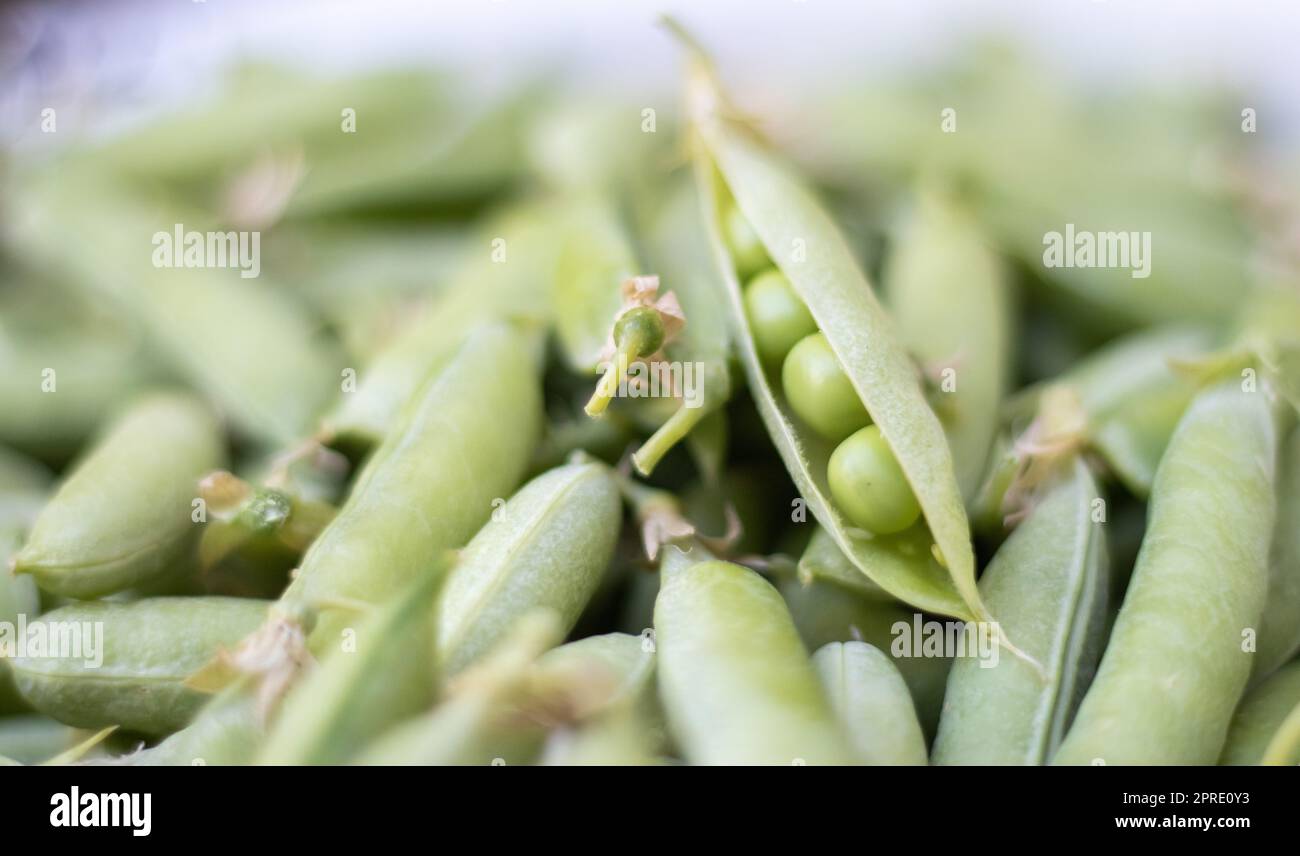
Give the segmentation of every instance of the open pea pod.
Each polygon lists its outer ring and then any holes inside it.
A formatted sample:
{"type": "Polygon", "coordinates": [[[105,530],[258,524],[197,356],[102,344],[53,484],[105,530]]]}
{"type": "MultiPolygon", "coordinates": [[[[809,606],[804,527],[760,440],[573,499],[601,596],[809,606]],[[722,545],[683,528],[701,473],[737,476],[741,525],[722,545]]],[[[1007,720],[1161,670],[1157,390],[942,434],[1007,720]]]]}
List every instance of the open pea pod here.
{"type": "Polygon", "coordinates": [[[925,400],[914,365],[840,233],[803,182],[725,115],[724,101],[707,60],[693,51],[688,68],[688,107],[696,134],[695,163],[708,228],[727,301],[738,352],[760,415],[798,489],[815,515],[855,565],[892,594],[922,609],[963,618],[987,617],[976,586],[970,531],[943,427],[925,400]],[[786,400],[765,373],[744,308],[736,261],[722,236],[724,210],[729,196],[755,232],[763,247],[807,307],[899,465],[916,498],[942,563],[923,564],[906,561],[895,555],[891,537],[872,537],[853,528],[831,501],[826,473],[833,447],[796,422],[786,400]]]}
{"type": "Polygon", "coordinates": [[[1005,272],[974,218],[945,194],[928,188],[922,190],[914,213],[902,231],[884,276],[887,303],[908,349],[919,362],[933,392],[931,397],[951,447],[958,484],[968,503],[978,490],[998,425],[998,409],[1007,386],[1012,333],[1009,286],[1005,272]]]}

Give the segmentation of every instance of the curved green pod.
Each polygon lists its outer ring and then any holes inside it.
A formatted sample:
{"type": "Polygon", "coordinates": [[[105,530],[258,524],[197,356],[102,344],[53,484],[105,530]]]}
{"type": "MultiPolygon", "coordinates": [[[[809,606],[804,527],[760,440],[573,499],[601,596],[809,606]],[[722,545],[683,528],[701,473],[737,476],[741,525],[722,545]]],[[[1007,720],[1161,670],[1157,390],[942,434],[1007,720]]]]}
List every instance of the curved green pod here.
{"type": "Polygon", "coordinates": [[[299,572],[277,605],[282,611],[320,614],[311,645],[319,653],[338,644],[338,631],[347,623],[356,604],[382,604],[439,560],[444,551],[461,547],[491,515],[495,501],[510,493],[525,470],[541,428],[541,395],[535,335],[508,324],[493,324],[475,331],[443,370],[430,380],[412,402],[401,423],[380,446],[357,477],[347,501],[305,554],[299,572]]]}
{"type": "Polygon", "coordinates": [[[9,759],[13,764],[22,765],[39,764],[57,756],[78,743],[78,732],[75,728],[44,715],[34,714],[0,717],[0,756],[9,759]]]}
{"type": "Polygon", "coordinates": [[[802,181],[732,120],[707,59],[691,49],[687,80],[687,102],[697,140],[695,166],[709,231],[738,350],[756,404],[768,432],[808,507],[859,569],[898,598],[925,610],[963,618],[987,618],[975,582],[975,567],[970,530],[943,427],[926,402],[912,361],[839,231],[802,181]],[[852,526],[831,500],[826,470],[833,446],[794,419],[788,403],[766,373],[746,317],[736,262],[721,232],[727,200],[731,198],[817,323],[854,389],[893,453],[920,506],[924,522],[942,560],[922,570],[894,559],[889,537],[875,537],[852,526]]]}
{"type": "Polygon", "coordinates": [[[1278,506],[1271,553],[1268,591],[1265,608],[1260,621],[1258,643],[1252,675],[1255,680],[1267,676],[1300,652],[1300,428],[1293,428],[1282,447],[1278,480],[1278,506]]]}
{"type": "Polygon", "coordinates": [[[883,276],[886,303],[898,327],[900,337],[931,383],[931,400],[947,435],[960,491],[969,505],[980,485],[998,425],[998,410],[1008,385],[1012,343],[1012,313],[1009,278],[972,215],[935,189],[920,192],[917,208],[898,239],[883,276]]]}
{"type": "MultiPolygon", "coordinates": [[[[1300,662],[1293,662],[1275,671],[1272,675],[1251,690],[1242,700],[1233,717],[1219,763],[1223,765],[1253,765],[1262,763],[1272,742],[1293,709],[1300,705],[1300,662]]],[[[1300,763],[1300,757],[1290,759],[1290,764],[1300,763]]]]}
{"type": "Polygon", "coordinates": [[[131,407],[68,475],[33,524],[26,544],[14,559],[14,572],[31,574],[42,589],[57,594],[81,598],[105,595],[151,581],[181,566],[200,529],[190,518],[200,476],[220,465],[224,453],[215,418],[207,408],[185,395],[150,396],[131,407]]]}
{"type": "Polygon", "coordinates": [[[244,682],[240,682],[220,692],[205,703],[189,725],[172,734],[154,746],[111,759],[91,761],[97,764],[131,766],[229,766],[246,765],[252,762],[258,747],[266,734],[258,717],[255,696],[244,682]]]}
{"type": "Polygon", "coordinates": [[[987,604],[1017,644],[1044,667],[1042,675],[1025,662],[1008,655],[986,660],[988,651],[973,650],[955,660],[949,679],[933,755],[935,765],[1006,765],[1047,763],[1062,739],[1075,710],[1094,673],[1104,643],[1109,579],[1104,524],[1096,518],[1101,498],[1086,465],[1076,460],[1034,504],[1028,516],[1003,543],[979,582],[987,604]]]}
{"type": "Polygon", "coordinates": [[[185,680],[223,649],[232,648],[262,623],[270,603],[249,599],[210,597],[146,598],[132,603],[87,602],[61,607],[28,623],[26,637],[29,648],[43,638],[48,645],[60,644],[60,650],[34,651],[11,659],[15,682],[25,699],[39,710],[76,727],[93,728],[115,725],[145,734],[165,734],[185,726],[202,705],[205,696],[184,686],[185,680]]]}
{"type": "Polygon", "coordinates": [[[839,725],[786,608],[776,590],[751,569],[717,560],[693,561],[691,553],[669,545],[662,562],[663,584],[654,607],[660,693],[669,724],[688,761],[701,764],[817,765],[854,763],[854,754],[839,725]]]}
{"type": "Polygon", "coordinates": [[[1096,676],[1053,762],[1064,764],[1210,764],[1219,758],[1234,709],[1249,679],[1252,660],[1243,643],[1247,629],[1256,627],[1264,607],[1268,578],[1268,551],[1275,511],[1276,425],[1264,392],[1245,392],[1230,383],[1200,393],[1180,422],[1156,474],[1145,536],[1133,575],[1096,676]]]}
{"type": "Polygon", "coordinates": [[[813,663],[831,704],[861,761],[870,765],[896,765],[925,766],[927,762],[926,742],[910,695],[901,675],[887,654],[865,642],[831,642],[814,652],[813,663]]]}
{"type": "Polygon", "coordinates": [[[437,591],[443,576],[442,568],[431,567],[406,591],[359,624],[353,643],[334,653],[292,689],[283,702],[259,754],[258,764],[338,764],[346,761],[389,726],[430,706],[436,695],[438,671],[434,651],[437,591]]]}
{"type": "Polygon", "coordinates": [[[614,554],[622,513],[618,487],[607,467],[599,463],[574,463],[543,473],[520,489],[464,548],[450,574],[439,604],[438,646],[443,667],[453,675],[493,646],[526,611],[541,606],[555,611],[563,632],[568,633],[597,588],[614,554]]]}

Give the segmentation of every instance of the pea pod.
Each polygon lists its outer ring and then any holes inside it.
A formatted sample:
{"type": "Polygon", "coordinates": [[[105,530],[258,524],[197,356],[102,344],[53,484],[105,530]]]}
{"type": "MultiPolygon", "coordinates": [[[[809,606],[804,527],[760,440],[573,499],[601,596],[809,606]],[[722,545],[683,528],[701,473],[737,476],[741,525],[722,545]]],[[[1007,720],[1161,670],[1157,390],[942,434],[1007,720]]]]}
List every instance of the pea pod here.
{"type": "Polygon", "coordinates": [[[497,763],[529,763],[542,743],[544,731],[540,724],[523,716],[511,715],[529,695],[529,681],[539,656],[562,638],[557,617],[546,609],[527,614],[496,647],[456,678],[449,688],[445,699],[432,711],[393,728],[370,745],[353,760],[362,765],[487,765],[497,763]]]}
{"type": "Polygon", "coordinates": [[[435,596],[443,577],[442,569],[430,565],[407,591],[369,618],[357,630],[354,645],[333,654],[288,694],[260,753],[260,764],[338,764],[347,760],[387,727],[429,706],[436,694],[437,670],[434,652],[435,596]]]}
{"type": "MultiPolygon", "coordinates": [[[[17,627],[20,615],[26,620],[34,619],[40,613],[40,598],[34,581],[29,577],[16,577],[6,572],[10,556],[17,550],[21,537],[18,528],[0,525],[0,626],[17,627]]],[[[0,655],[0,714],[26,709],[27,705],[22,699],[14,685],[9,659],[0,655]]]]}
{"type": "Polygon", "coordinates": [[[935,764],[1043,764],[1053,755],[1092,676],[1101,653],[1107,616],[1108,559],[1102,525],[1094,519],[1098,490],[1085,465],[1077,460],[1045,492],[998,551],[979,582],[986,601],[1019,645],[1045,667],[1043,675],[1011,656],[988,660],[987,651],[967,649],[966,655],[956,659],[949,680],[933,756],[935,764]]]}
{"type": "Polygon", "coordinates": [[[1265,608],[1260,622],[1258,645],[1252,674],[1255,679],[1266,677],[1300,650],[1300,427],[1291,430],[1281,452],[1278,486],[1278,512],[1270,559],[1269,584],[1265,608]]]}
{"type": "Polygon", "coordinates": [[[216,422],[204,406],[186,396],[166,395],[143,399],[127,411],[64,481],[32,527],[26,544],[14,559],[14,572],[31,574],[43,590],[72,597],[92,597],[107,594],[156,579],[182,565],[200,530],[190,519],[199,476],[219,465],[222,453],[216,422]]]}
{"type": "Polygon", "coordinates": [[[907,684],[925,733],[932,738],[938,725],[952,657],[942,651],[926,652],[922,643],[919,647],[899,641],[906,637],[911,640],[919,633],[924,635],[927,618],[912,608],[877,593],[865,593],[861,587],[846,586],[821,570],[807,576],[810,557],[816,557],[816,567],[836,567],[830,574],[846,576],[857,571],[836,547],[834,555],[818,545],[819,536],[815,533],[808,549],[800,560],[798,576],[778,575],[776,582],[801,638],[811,651],[833,642],[863,641],[889,654],[907,684]]]}
{"type": "Polygon", "coordinates": [[[431,378],[413,400],[401,423],[375,452],[356,480],[346,503],[304,556],[300,571],[281,598],[278,607],[288,613],[324,613],[314,632],[313,648],[333,646],[349,612],[348,605],[383,603],[436,562],[443,551],[462,546],[490,515],[493,501],[511,490],[526,467],[540,428],[541,407],[535,338],[527,331],[496,323],[474,332],[444,369],[431,378]]]}
{"type": "MultiPolygon", "coordinates": [[[[1225,765],[1252,765],[1261,763],[1291,711],[1300,705],[1300,662],[1292,662],[1278,670],[1252,690],[1243,698],[1234,715],[1219,763],[1225,765]]],[[[1300,763],[1300,756],[1290,759],[1291,764],[1300,763]]]]}
{"type": "Polygon", "coordinates": [[[484,224],[470,241],[471,249],[442,293],[393,338],[358,375],[356,389],[346,393],[323,420],[322,434],[332,442],[364,451],[381,442],[400,420],[401,410],[432,374],[447,364],[476,326],[507,318],[538,321],[548,317],[556,262],[555,211],[545,203],[529,202],[504,210],[484,224]]]}
{"type": "Polygon", "coordinates": [[[76,650],[37,650],[11,659],[15,681],[23,696],[37,709],[67,723],[88,729],[116,725],[146,734],[163,734],[183,727],[201,706],[205,697],[185,687],[183,682],[222,648],[232,647],[260,625],[267,612],[267,601],[210,597],[150,598],[131,603],[87,602],[59,608],[27,624],[28,645],[43,637],[50,644],[81,640],[76,650]]]}
{"type": "Polygon", "coordinates": [[[438,646],[443,667],[453,675],[500,641],[525,610],[543,606],[555,612],[564,633],[569,631],[592,596],[613,556],[621,515],[618,488],[605,465],[598,463],[575,463],[554,469],[525,484],[493,517],[462,552],[450,575],[439,605],[438,646]]]}
{"type": "Polygon", "coordinates": [[[46,501],[51,481],[51,474],[41,464],[0,446],[0,528],[11,529],[25,528],[34,520],[46,501]]]}
{"type": "Polygon", "coordinates": [[[60,754],[76,744],[78,735],[77,730],[48,716],[33,714],[0,718],[0,756],[6,757],[16,764],[32,765],[41,763],[60,754]]]}
{"type": "Polygon", "coordinates": [[[869,765],[908,765],[925,766],[927,761],[926,742],[906,685],[890,658],[878,649],[862,641],[828,643],[813,655],[813,662],[823,686],[860,760],[869,765]]]}
{"type": "Polygon", "coordinates": [[[725,104],[706,59],[693,52],[688,71],[687,100],[697,138],[696,170],[705,205],[705,218],[725,292],[739,354],[756,404],[771,437],[808,507],[854,564],[893,595],[923,609],[964,618],[986,618],[977,590],[969,528],[943,428],[925,401],[913,367],[889,320],[835,226],[800,179],[725,117],[725,104]],[[721,233],[728,196],[755,231],[763,247],[811,313],[850,384],[851,392],[865,407],[912,492],[944,564],[922,570],[891,560],[889,541],[856,531],[830,499],[826,474],[832,448],[792,418],[788,399],[776,391],[765,373],[744,308],[736,263],[721,233]]]}
{"type": "MultiPolygon", "coordinates": [[[[1205,354],[1214,342],[1209,329],[1184,325],[1159,327],[1130,334],[1096,351],[1052,383],[1067,386],[1077,394],[1085,419],[1084,435],[1078,439],[1097,451],[1126,488],[1139,497],[1148,496],[1157,466],[1180,417],[1195,393],[1195,384],[1177,374],[1172,363],[1205,354]]],[[[1027,421],[1042,398],[1045,384],[1021,393],[1007,405],[1011,420],[1027,421]]]]}
{"type": "Polygon", "coordinates": [[[790,616],[775,589],[754,572],[735,564],[699,557],[708,555],[697,545],[687,552],[672,544],[664,549],[662,586],[655,605],[655,627],[661,695],[670,726],[689,762],[704,764],[844,764],[853,762],[853,752],[842,734],[790,616]]]}
{"type": "Polygon", "coordinates": [[[246,765],[254,759],[258,746],[264,737],[264,730],[257,717],[255,697],[241,681],[210,698],[190,724],[153,746],[124,756],[96,763],[127,766],[223,766],[246,765]]]}
{"type": "Polygon", "coordinates": [[[931,400],[946,432],[961,493],[969,504],[980,484],[998,425],[997,413],[1008,383],[1012,330],[1009,288],[1005,272],[971,214],[940,192],[929,188],[921,192],[916,212],[903,231],[883,277],[887,303],[905,345],[934,384],[931,400]]]}
{"type": "Polygon", "coordinates": [[[1274,480],[1277,440],[1273,415],[1263,392],[1244,392],[1230,383],[1201,392],[1177,426],[1153,483],[1147,531],[1130,584],[1096,676],[1053,763],[1214,763],[1222,751],[1232,713],[1247,683],[1252,662],[1242,643],[1244,630],[1258,626],[1268,583],[1268,547],[1275,513],[1274,480]]]}

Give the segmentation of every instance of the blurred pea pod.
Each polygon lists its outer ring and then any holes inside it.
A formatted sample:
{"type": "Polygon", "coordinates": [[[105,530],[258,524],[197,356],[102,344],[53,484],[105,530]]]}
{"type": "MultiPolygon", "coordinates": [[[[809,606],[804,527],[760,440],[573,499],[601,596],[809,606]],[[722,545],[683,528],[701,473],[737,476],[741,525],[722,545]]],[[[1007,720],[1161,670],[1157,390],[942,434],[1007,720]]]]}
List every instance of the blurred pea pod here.
{"type": "Polygon", "coordinates": [[[379,443],[392,430],[404,406],[426,380],[451,358],[474,329],[493,320],[516,319],[528,324],[549,318],[557,252],[556,210],[547,202],[527,201],[505,209],[477,230],[455,275],[438,297],[399,331],[391,342],[358,373],[355,390],[347,391],[323,421],[322,433],[327,441],[362,451],[379,443]]]}
{"type": "MultiPolygon", "coordinates": [[[[1219,763],[1223,765],[1256,765],[1263,761],[1272,743],[1292,711],[1300,706],[1300,660],[1280,668],[1250,691],[1241,701],[1233,717],[1219,763]]],[[[1286,761],[1292,765],[1300,763],[1300,753],[1286,761]]]]}
{"type": "Polygon", "coordinates": [[[42,763],[58,755],[75,745],[81,732],[70,726],[45,715],[28,714],[0,718],[0,757],[7,758],[17,764],[30,765],[42,763]]]}
{"type": "Polygon", "coordinates": [[[1101,497],[1083,461],[1075,460],[1038,498],[1026,517],[1002,545],[979,581],[991,610],[1028,654],[1044,665],[1042,675],[1017,658],[999,657],[996,647],[979,651],[975,627],[968,627],[966,655],[956,659],[949,680],[933,756],[935,764],[1044,764],[1054,753],[1093,674],[1103,646],[1107,620],[1108,560],[1103,524],[1095,518],[1101,497]]]}
{"type": "Polygon", "coordinates": [[[441,664],[450,675],[458,672],[496,644],[525,611],[540,607],[553,611],[563,633],[569,632],[598,586],[611,561],[621,522],[621,506],[617,487],[606,465],[592,462],[565,465],[536,477],[511,497],[460,553],[438,605],[438,645],[441,664]]]}
{"type": "Polygon", "coordinates": [[[269,602],[234,598],[186,598],[148,598],[133,603],[85,602],[57,609],[29,622],[29,638],[80,641],[78,649],[23,652],[11,660],[16,686],[35,708],[69,724],[91,729],[115,724],[145,734],[165,734],[185,726],[201,706],[205,698],[182,683],[222,648],[231,647],[258,627],[266,615],[269,602]]]}
{"type": "Polygon", "coordinates": [[[431,562],[407,589],[359,625],[352,645],[333,653],[287,695],[259,754],[259,764],[338,764],[344,762],[391,725],[430,706],[436,694],[438,673],[435,650],[436,595],[444,577],[444,569],[431,562]]]}
{"type": "Polygon", "coordinates": [[[258,717],[255,698],[246,681],[229,687],[211,698],[199,711],[190,724],[153,746],[120,757],[92,762],[110,765],[139,766],[231,766],[251,764],[266,732],[258,717]]]}
{"type": "Polygon", "coordinates": [[[859,641],[829,643],[815,652],[813,662],[831,703],[861,762],[872,765],[904,765],[925,766],[927,762],[926,742],[906,685],[890,658],[879,649],[859,641]]]}
{"type": "Polygon", "coordinates": [[[849,764],[855,757],[842,732],[788,612],[776,590],[756,573],[741,566],[711,559],[698,543],[686,550],[670,544],[665,548],[661,566],[662,586],[655,605],[655,632],[658,649],[660,691],[670,726],[689,762],[703,764],[849,764]]]}
{"type": "Polygon", "coordinates": [[[139,324],[177,370],[196,388],[207,394],[240,429],[275,446],[285,445],[308,434],[330,396],[341,361],[333,346],[320,336],[313,320],[283,291],[263,277],[255,284],[242,275],[260,270],[260,232],[247,233],[244,254],[226,254],[229,239],[239,239],[193,211],[155,209],[149,202],[95,175],[87,165],[63,164],[56,181],[47,174],[32,176],[21,196],[24,214],[18,229],[18,241],[40,261],[96,297],[108,297],[117,310],[139,324]],[[177,230],[190,234],[224,235],[221,254],[207,261],[212,267],[169,268],[173,254],[189,253],[189,239],[175,247],[177,230]],[[69,241],[78,245],[78,253],[66,252],[69,241]]]}
{"type": "Polygon", "coordinates": [[[14,558],[13,572],[31,574],[42,589],[71,597],[96,597],[184,572],[200,528],[190,518],[200,476],[220,463],[224,451],[214,418],[204,406],[187,396],[170,394],[148,397],[128,409],[82,461],[70,472],[34,523],[24,547],[14,558]]]}
{"type": "Polygon", "coordinates": [[[1196,392],[1196,383],[1176,372],[1175,363],[1207,354],[1215,341],[1210,331],[1202,327],[1174,326],[1140,331],[1108,344],[1053,381],[1018,393],[1007,405],[1006,416],[1012,424],[1026,425],[1042,402],[1046,388],[1069,389],[1077,398],[1083,420],[1081,436],[1066,439],[1073,443],[1084,443],[1099,453],[1124,486],[1140,498],[1148,495],[1159,463],[1176,425],[1196,392]]]}
{"type": "Polygon", "coordinates": [[[5,368],[0,374],[0,440],[40,457],[60,461],[70,457],[124,400],[141,391],[159,375],[146,350],[126,331],[97,327],[74,332],[64,329],[43,332],[34,336],[7,323],[8,318],[0,318],[0,362],[5,368]]]}
{"type": "MultiPolygon", "coordinates": [[[[10,557],[17,551],[21,538],[21,530],[17,527],[0,523],[0,626],[18,627],[20,616],[26,621],[34,620],[40,614],[40,596],[34,581],[29,577],[11,575],[7,570],[10,557]]],[[[10,659],[4,651],[0,650],[0,715],[28,708],[14,684],[10,659]]],[[[0,649],[7,647],[7,641],[0,649]]]]}
{"type": "Polygon", "coordinates": [[[1011,298],[1007,276],[973,217],[938,190],[927,187],[919,194],[917,209],[903,229],[884,274],[885,301],[897,323],[902,341],[920,365],[929,387],[931,403],[943,424],[952,452],[958,485],[968,505],[979,487],[997,427],[997,413],[1007,387],[1012,339],[1011,298]]]}

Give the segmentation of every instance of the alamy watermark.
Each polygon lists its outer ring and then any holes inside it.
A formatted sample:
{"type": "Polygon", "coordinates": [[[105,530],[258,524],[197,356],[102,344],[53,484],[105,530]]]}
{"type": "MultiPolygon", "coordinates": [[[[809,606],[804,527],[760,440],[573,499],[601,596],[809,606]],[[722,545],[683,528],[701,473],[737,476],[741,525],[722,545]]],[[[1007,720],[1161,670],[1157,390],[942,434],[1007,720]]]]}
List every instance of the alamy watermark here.
{"type": "MultiPolygon", "coordinates": [[[[663,398],[680,397],[685,407],[693,409],[704,405],[703,378],[705,367],[703,362],[655,361],[630,361],[620,355],[618,365],[620,379],[615,397],[624,398],[663,398]]],[[[604,361],[598,365],[599,374],[605,374],[610,366],[610,361],[604,361]]]]}
{"type": "Polygon", "coordinates": [[[1151,273],[1151,231],[1111,232],[1076,231],[1074,224],[1067,222],[1064,233],[1052,231],[1043,235],[1043,264],[1049,268],[1130,268],[1132,278],[1145,280],[1151,273]]]}
{"type": "Polygon", "coordinates": [[[1000,651],[998,642],[1002,632],[997,622],[973,622],[926,620],[918,613],[912,616],[912,621],[897,621],[892,624],[890,630],[892,637],[890,652],[894,658],[909,658],[914,657],[937,658],[972,657],[977,659],[981,668],[992,668],[998,666],[1000,651]]]}
{"type": "Polygon", "coordinates": [[[260,273],[260,231],[186,231],[182,223],[175,223],[172,232],[158,231],[152,237],[153,250],[152,261],[155,268],[233,268],[239,270],[241,278],[257,278],[260,273]]]}
{"type": "Polygon", "coordinates": [[[104,650],[103,645],[104,627],[102,622],[36,620],[29,623],[25,614],[18,614],[16,622],[0,621],[0,658],[33,658],[81,660],[87,669],[96,669],[103,665],[104,650]]]}

